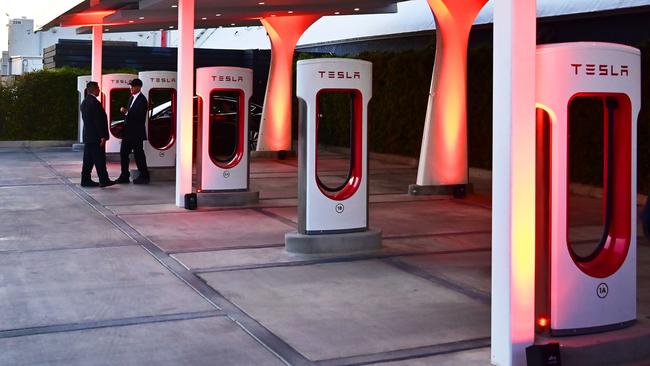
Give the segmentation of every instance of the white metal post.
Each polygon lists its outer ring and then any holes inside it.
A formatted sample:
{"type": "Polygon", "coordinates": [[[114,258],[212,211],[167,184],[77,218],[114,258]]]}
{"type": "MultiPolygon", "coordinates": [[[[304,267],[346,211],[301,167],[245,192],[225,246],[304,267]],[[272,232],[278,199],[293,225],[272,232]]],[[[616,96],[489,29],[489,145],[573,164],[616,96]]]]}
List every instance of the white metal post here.
{"type": "Polygon", "coordinates": [[[536,0],[496,0],[494,6],[493,159],[492,257],[491,360],[494,365],[526,365],[525,348],[534,342],[534,302],[535,211],[535,61],[536,39],[536,0]]]}
{"type": "Polygon", "coordinates": [[[177,134],[176,185],[175,195],[177,207],[184,207],[184,195],[192,192],[192,181],[193,121],[194,67],[194,30],[195,0],[178,0],[178,22],[179,42],[178,46],[177,107],[177,134]]]}
{"type": "Polygon", "coordinates": [[[91,80],[96,81],[99,85],[101,90],[102,69],[103,34],[103,29],[101,25],[96,25],[92,27],[92,44],[91,67],[91,80]]]}

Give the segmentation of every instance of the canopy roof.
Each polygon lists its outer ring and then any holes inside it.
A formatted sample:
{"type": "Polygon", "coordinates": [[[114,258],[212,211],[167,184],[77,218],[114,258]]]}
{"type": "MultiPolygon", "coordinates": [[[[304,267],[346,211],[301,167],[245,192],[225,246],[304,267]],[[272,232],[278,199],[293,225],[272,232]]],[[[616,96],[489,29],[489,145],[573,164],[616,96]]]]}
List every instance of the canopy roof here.
{"type": "MultiPolygon", "coordinates": [[[[259,20],[266,17],[300,15],[340,15],[394,13],[398,10],[396,3],[402,0],[267,0],[195,0],[195,28],[215,28],[223,26],[237,26],[260,25],[259,20]]],[[[176,29],[178,16],[177,0],[100,0],[99,5],[91,6],[89,0],[85,0],[76,6],[52,20],[41,29],[46,30],[58,26],[70,26],[85,27],[97,24],[105,25],[105,32],[122,32],[167,29],[176,29]]]]}

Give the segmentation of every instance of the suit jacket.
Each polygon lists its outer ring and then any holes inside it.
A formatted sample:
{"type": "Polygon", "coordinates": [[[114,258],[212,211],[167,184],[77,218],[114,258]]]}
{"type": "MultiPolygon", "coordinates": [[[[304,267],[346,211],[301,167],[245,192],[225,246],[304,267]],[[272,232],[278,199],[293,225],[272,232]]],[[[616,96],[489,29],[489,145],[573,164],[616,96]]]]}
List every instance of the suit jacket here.
{"type": "Polygon", "coordinates": [[[146,135],[145,124],[148,107],[148,103],[146,98],[141,92],[131,106],[132,96],[129,100],[128,112],[127,112],[125,120],[125,127],[123,139],[133,141],[141,141],[147,139],[146,135]]]}
{"type": "Polygon", "coordinates": [[[83,140],[87,143],[99,143],[101,138],[109,139],[108,122],[106,113],[100,102],[98,101],[96,97],[90,94],[87,94],[80,107],[84,124],[83,131],[83,140]]]}

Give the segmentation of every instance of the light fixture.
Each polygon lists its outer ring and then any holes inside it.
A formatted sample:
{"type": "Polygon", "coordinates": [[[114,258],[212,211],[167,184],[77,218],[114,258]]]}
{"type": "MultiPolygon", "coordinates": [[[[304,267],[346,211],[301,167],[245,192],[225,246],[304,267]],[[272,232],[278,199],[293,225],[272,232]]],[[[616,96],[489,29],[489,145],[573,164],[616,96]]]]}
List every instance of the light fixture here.
{"type": "Polygon", "coordinates": [[[103,31],[108,32],[109,30],[109,28],[107,28],[103,31]]]}
{"type": "Polygon", "coordinates": [[[144,16],[140,16],[139,18],[140,20],[144,20],[146,18],[144,16]]]}
{"type": "Polygon", "coordinates": [[[265,2],[259,2],[258,5],[265,5],[265,2]]]}
{"type": "Polygon", "coordinates": [[[336,15],[340,15],[340,13],[341,12],[337,11],[333,13],[336,15]]]}
{"type": "Polygon", "coordinates": [[[219,17],[223,15],[221,13],[219,13],[215,15],[215,16],[219,17]]]}
{"type": "Polygon", "coordinates": [[[354,11],[360,11],[360,8],[354,8],[354,11]]]}
{"type": "Polygon", "coordinates": [[[175,27],[173,26],[169,26],[170,29],[173,29],[175,27]]]}
{"type": "Polygon", "coordinates": [[[207,20],[207,17],[203,17],[200,19],[204,20],[207,20]]]}
{"type": "Polygon", "coordinates": [[[171,5],[172,8],[176,8],[179,6],[177,5],[171,5]]]}
{"type": "Polygon", "coordinates": [[[290,14],[293,14],[295,12],[291,10],[287,12],[290,14]]]}
{"type": "Polygon", "coordinates": [[[272,14],[271,17],[276,17],[276,14],[272,14]]]}
{"type": "Polygon", "coordinates": [[[229,24],[232,26],[233,26],[237,25],[234,23],[229,24]]]}
{"type": "Polygon", "coordinates": [[[129,23],[134,23],[134,20],[129,20],[129,23]]]}

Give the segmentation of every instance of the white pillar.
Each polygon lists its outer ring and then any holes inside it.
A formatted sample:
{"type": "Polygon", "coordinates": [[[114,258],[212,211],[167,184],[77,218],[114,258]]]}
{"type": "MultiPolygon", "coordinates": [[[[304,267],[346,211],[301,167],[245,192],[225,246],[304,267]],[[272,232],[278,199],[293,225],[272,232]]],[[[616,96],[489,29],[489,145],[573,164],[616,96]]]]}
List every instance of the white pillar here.
{"type": "Polygon", "coordinates": [[[103,29],[101,25],[96,25],[92,27],[92,44],[91,67],[91,80],[96,81],[99,85],[101,90],[102,68],[102,60],[103,52],[102,54],[103,38],[103,29]]]}
{"type": "Polygon", "coordinates": [[[497,366],[526,365],[525,348],[534,342],[534,313],[535,195],[535,59],[536,37],[536,0],[496,0],[494,6],[494,31],[493,170],[492,249],[491,362],[497,366]]]}
{"type": "Polygon", "coordinates": [[[194,69],[194,28],[195,0],[179,0],[178,7],[178,30],[179,34],[178,55],[177,98],[177,139],[176,182],[175,199],[177,207],[184,207],[184,195],[192,192],[192,171],[193,121],[194,69]]]}

